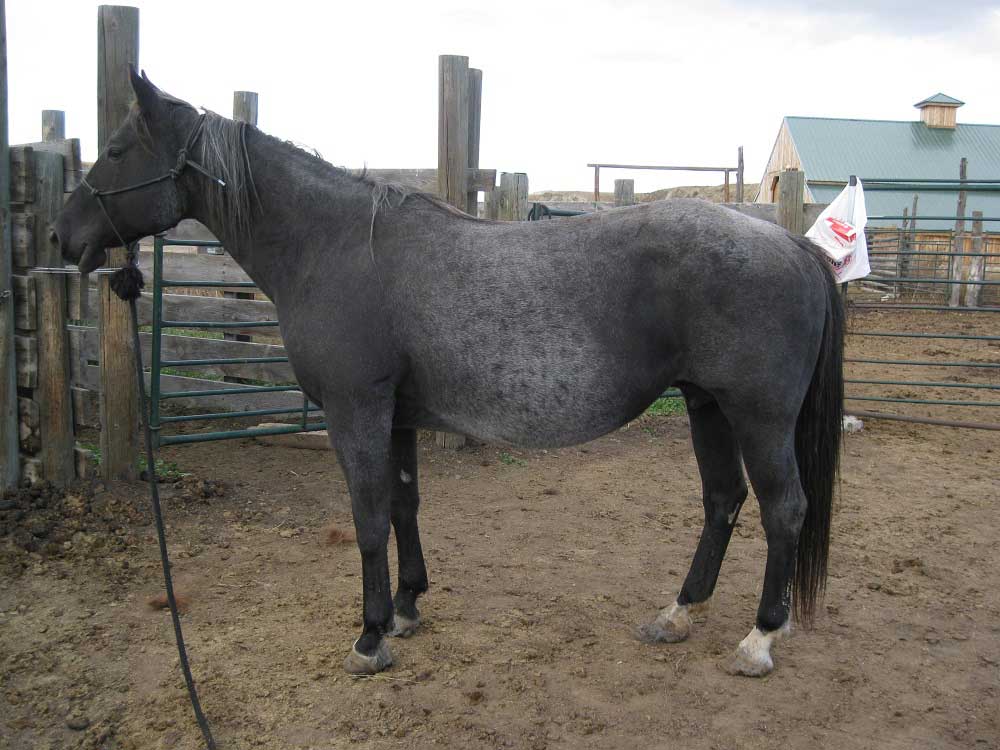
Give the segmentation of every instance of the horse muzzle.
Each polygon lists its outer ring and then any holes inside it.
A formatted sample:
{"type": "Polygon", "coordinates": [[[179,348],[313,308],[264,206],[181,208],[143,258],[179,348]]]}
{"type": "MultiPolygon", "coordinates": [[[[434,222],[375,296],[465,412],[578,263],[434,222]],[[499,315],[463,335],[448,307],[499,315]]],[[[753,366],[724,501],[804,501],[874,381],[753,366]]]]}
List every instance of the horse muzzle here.
{"type": "Polygon", "coordinates": [[[73,243],[66,240],[66,234],[58,231],[55,226],[51,226],[48,239],[50,244],[59,251],[64,260],[77,265],[79,271],[84,274],[89,273],[106,263],[107,255],[106,250],[91,243],[84,242],[77,248],[73,247],[73,243]]]}

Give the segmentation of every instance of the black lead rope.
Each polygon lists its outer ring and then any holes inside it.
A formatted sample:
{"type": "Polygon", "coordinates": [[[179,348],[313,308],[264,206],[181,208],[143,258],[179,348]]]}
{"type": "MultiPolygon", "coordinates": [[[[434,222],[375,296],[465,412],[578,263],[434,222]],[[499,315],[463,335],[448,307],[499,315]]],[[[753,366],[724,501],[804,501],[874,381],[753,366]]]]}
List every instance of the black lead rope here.
{"type": "Polygon", "coordinates": [[[136,264],[136,245],[129,247],[129,258],[127,264],[114,273],[110,280],[111,287],[118,297],[129,303],[133,344],[135,352],[135,365],[138,384],[140,413],[144,432],[147,472],[167,598],[182,670],[195,716],[208,750],[216,750],[216,745],[207,720],[202,711],[187,655],[171,574],[163,520],[156,477],[152,433],[149,422],[138,322],[136,299],[140,296],[143,285],[142,275],[136,264]]]}
{"type": "Polygon", "coordinates": [[[165,586],[182,670],[193,711],[208,750],[216,750],[216,745],[208,723],[202,711],[187,655],[173,586],[155,469],[152,432],[149,422],[136,301],[145,285],[137,263],[138,242],[127,246],[105,205],[103,197],[126,193],[168,180],[177,180],[186,167],[190,166],[222,187],[226,185],[225,181],[211,174],[205,167],[188,158],[188,153],[194,146],[204,126],[205,118],[203,113],[197,119],[176,159],[175,165],[166,173],[155,178],[121,188],[102,190],[97,189],[84,178],[82,184],[96,200],[103,214],[122,246],[128,247],[128,256],[126,264],[113,273],[110,279],[110,287],[120,299],[129,303],[141,419],[144,431],[147,471],[165,586]]]}

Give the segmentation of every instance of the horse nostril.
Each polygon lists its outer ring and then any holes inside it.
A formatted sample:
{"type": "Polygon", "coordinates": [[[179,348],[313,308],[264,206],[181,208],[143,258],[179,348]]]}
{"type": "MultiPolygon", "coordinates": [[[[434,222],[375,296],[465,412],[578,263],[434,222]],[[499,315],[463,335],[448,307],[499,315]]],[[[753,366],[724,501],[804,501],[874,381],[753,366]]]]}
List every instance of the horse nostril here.
{"type": "Polygon", "coordinates": [[[51,245],[58,247],[59,245],[59,238],[57,233],[54,228],[50,228],[49,236],[48,238],[51,245]]]}

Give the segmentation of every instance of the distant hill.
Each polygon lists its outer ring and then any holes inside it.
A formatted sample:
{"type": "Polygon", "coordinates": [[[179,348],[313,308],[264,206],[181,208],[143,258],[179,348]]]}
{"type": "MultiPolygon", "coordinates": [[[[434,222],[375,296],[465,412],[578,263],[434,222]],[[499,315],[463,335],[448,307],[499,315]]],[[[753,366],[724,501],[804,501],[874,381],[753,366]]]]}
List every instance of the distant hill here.
{"type": "MultiPolygon", "coordinates": [[[[683,197],[698,198],[715,203],[724,202],[724,185],[714,185],[712,186],[683,186],[663,189],[647,193],[636,193],[637,202],[648,202],[662,199],[683,197]]],[[[532,202],[551,203],[556,204],[593,203],[593,193],[588,191],[543,191],[530,194],[528,199],[532,202]]],[[[744,183],[744,201],[750,202],[756,195],[759,183],[744,183]]],[[[613,192],[601,192],[600,197],[601,203],[613,204],[614,196],[613,192]]],[[[730,200],[735,201],[735,184],[730,184],[730,200]]]]}

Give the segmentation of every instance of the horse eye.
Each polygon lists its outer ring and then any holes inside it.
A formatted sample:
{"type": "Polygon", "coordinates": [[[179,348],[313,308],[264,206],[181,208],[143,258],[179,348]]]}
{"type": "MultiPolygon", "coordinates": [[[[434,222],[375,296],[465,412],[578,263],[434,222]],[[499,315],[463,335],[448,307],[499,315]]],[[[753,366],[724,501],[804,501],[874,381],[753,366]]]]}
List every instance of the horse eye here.
{"type": "Polygon", "coordinates": [[[108,156],[113,160],[119,159],[122,155],[122,149],[115,147],[109,147],[108,152],[108,156]]]}

